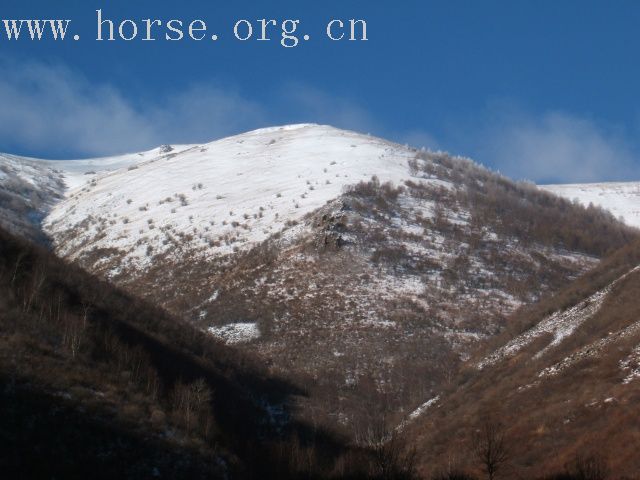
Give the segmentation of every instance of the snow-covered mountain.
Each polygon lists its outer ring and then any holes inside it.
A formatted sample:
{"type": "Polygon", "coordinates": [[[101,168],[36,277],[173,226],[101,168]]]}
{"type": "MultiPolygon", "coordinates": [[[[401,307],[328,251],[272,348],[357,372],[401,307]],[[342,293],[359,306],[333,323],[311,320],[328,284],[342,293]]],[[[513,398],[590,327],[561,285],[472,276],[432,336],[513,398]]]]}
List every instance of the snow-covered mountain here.
{"type": "Polygon", "coordinates": [[[264,129],[202,145],[188,147],[179,153],[148,155],[135,165],[114,172],[94,176],[80,188],[72,189],[67,199],[56,206],[46,220],[45,229],[55,238],[65,238],[57,243],[58,253],[73,260],[94,249],[119,251],[118,267],[111,274],[115,275],[123,268],[145,269],[150,266],[149,246],[154,255],[175,252],[175,238],[182,250],[187,249],[205,259],[248,249],[340,195],[346,185],[354,184],[378,174],[381,180],[399,182],[407,175],[407,162],[412,154],[408,150],[384,141],[328,127],[303,125],[264,129]]]}
{"type": "Polygon", "coordinates": [[[640,229],[640,182],[620,182],[615,183],[572,184],[560,185],[547,185],[540,187],[546,190],[571,200],[576,200],[581,204],[585,206],[592,204],[601,207],[610,211],[617,217],[621,217],[626,224],[640,229]]]}
{"type": "Polygon", "coordinates": [[[162,146],[150,151],[119,156],[80,160],[43,160],[7,154],[0,154],[0,223],[12,232],[39,242],[47,242],[48,238],[43,234],[42,223],[53,207],[78,188],[90,182],[97,177],[116,170],[129,168],[147,160],[177,153],[191,146],[162,146]]]}
{"type": "Polygon", "coordinates": [[[363,402],[381,396],[394,409],[415,408],[447,380],[481,342],[504,330],[509,313],[554,291],[594,266],[602,256],[638,235],[602,210],[583,208],[530,185],[514,183],[463,158],[412,149],[381,139],[320,125],[296,125],[258,130],[207,144],[159,148],[146,153],[77,162],[46,162],[12,159],[12,178],[18,165],[29,165],[31,183],[38,192],[53,180],[57,188],[48,201],[29,206],[38,215],[32,226],[43,225],[59,255],[197,324],[215,338],[259,354],[277,372],[311,387],[313,396],[325,402],[322,411],[339,423],[348,423],[363,402]]]}

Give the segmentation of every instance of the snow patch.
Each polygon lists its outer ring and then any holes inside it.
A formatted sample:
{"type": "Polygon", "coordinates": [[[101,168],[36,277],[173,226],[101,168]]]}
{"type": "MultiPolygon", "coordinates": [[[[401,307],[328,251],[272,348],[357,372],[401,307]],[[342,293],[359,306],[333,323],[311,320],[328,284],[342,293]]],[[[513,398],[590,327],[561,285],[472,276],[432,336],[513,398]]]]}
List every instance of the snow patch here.
{"type": "Polygon", "coordinates": [[[546,334],[550,334],[554,337],[547,346],[535,354],[534,358],[539,358],[550,349],[558,345],[581,325],[599,311],[604,301],[615,285],[640,268],[636,267],[593,295],[567,310],[556,312],[546,318],[526,332],[513,339],[505,345],[480,361],[476,366],[479,370],[492,365],[507,357],[511,357],[530,344],[536,339],[546,334]]]}
{"type": "Polygon", "coordinates": [[[640,182],[626,182],[622,183],[604,183],[584,184],[550,185],[541,186],[540,188],[571,200],[577,200],[581,205],[588,206],[590,203],[608,210],[617,217],[622,217],[626,224],[635,227],[640,228],[640,182]]]}
{"type": "Polygon", "coordinates": [[[253,322],[240,322],[225,325],[220,327],[216,326],[209,327],[208,332],[217,338],[228,344],[235,344],[246,343],[259,338],[261,334],[257,323],[253,322]]]}
{"type": "Polygon", "coordinates": [[[628,384],[634,380],[640,377],[640,345],[637,345],[632,351],[626,358],[620,361],[620,366],[621,370],[627,374],[623,380],[622,384],[628,384]]]}
{"type": "Polygon", "coordinates": [[[412,412],[408,416],[396,429],[397,431],[401,431],[405,428],[411,423],[421,416],[429,409],[433,406],[441,399],[439,395],[425,402],[418,407],[412,412]]]}

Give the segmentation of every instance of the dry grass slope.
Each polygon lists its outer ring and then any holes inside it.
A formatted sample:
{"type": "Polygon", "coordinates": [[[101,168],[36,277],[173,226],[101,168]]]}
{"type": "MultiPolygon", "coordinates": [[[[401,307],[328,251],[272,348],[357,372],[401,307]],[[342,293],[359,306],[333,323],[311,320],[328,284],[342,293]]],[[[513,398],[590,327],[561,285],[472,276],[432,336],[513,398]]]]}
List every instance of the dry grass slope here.
{"type": "Polygon", "coordinates": [[[637,409],[640,398],[640,383],[637,379],[638,366],[637,349],[640,342],[640,328],[636,328],[640,315],[640,249],[640,244],[636,241],[612,255],[599,266],[553,297],[514,314],[509,332],[494,340],[492,348],[483,348],[443,394],[437,408],[430,409],[412,428],[411,433],[420,450],[423,473],[447,467],[442,459],[462,470],[479,473],[479,464],[465,453],[471,451],[474,428],[488,415],[497,418],[504,427],[511,451],[506,475],[533,478],[567,470],[568,474],[552,478],[633,478],[640,469],[637,453],[640,443],[637,409]],[[566,310],[611,285],[602,304],[595,311],[585,308],[587,317],[573,333],[551,348],[547,348],[554,337],[542,335],[512,355],[480,370],[473,365],[490,351],[527,331],[554,312],[566,310]]]}

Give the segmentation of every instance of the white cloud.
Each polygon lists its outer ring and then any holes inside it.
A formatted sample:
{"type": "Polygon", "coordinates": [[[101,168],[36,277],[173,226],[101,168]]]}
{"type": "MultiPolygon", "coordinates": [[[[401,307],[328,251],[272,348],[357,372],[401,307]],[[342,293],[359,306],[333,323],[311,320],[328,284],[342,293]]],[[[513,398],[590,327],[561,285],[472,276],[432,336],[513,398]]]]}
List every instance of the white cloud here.
{"type": "Polygon", "coordinates": [[[286,107],[293,116],[297,116],[303,121],[315,123],[328,124],[340,128],[349,129],[365,133],[380,131],[381,127],[369,112],[351,100],[337,95],[332,95],[313,87],[292,82],[283,89],[282,96],[286,103],[286,107]]]}
{"type": "Polygon", "coordinates": [[[268,124],[268,116],[263,106],[246,98],[231,88],[224,88],[207,85],[194,85],[167,98],[158,104],[150,105],[145,109],[157,131],[158,141],[162,143],[201,143],[249,129],[268,124]]]}
{"type": "Polygon", "coordinates": [[[10,144],[27,145],[31,148],[63,149],[67,146],[89,154],[98,153],[112,147],[117,139],[124,141],[123,149],[153,141],[154,133],[135,110],[126,102],[118,92],[107,86],[91,85],[64,67],[39,64],[28,64],[19,66],[15,65],[2,69],[4,74],[0,79],[0,104],[4,105],[0,112],[0,142],[10,144]]]}
{"type": "Polygon", "coordinates": [[[91,83],[76,72],[63,66],[38,63],[20,64],[4,60],[0,84],[0,144],[56,154],[60,152],[73,152],[77,155],[93,155],[142,150],[164,143],[203,142],[264,123],[265,115],[261,107],[231,90],[208,85],[195,85],[169,96],[150,102],[134,103],[121,92],[109,85],[91,83]]]}
{"type": "Polygon", "coordinates": [[[290,83],[272,94],[268,103],[254,101],[236,90],[209,83],[192,85],[153,100],[134,100],[109,84],[93,84],[74,70],[59,65],[17,62],[0,57],[0,106],[0,144],[4,149],[35,152],[48,157],[58,157],[69,152],[74,156],[92,156],[144,150],[165,143],[198,143],[255,128],[283,123],[314,122],[389,137],[416,147],[443,148],[455,153],[468,155],[511,177],[539,182],[578,182],[637,179],[636,151],[624,134],[590,120],[563,112],[550,112],[534,115],[507,103],[496,104],[467,122],[449,122],[452,126],[436,139],[429,133],[419,129],[407,132],[394,131],[356,102],[303,84],[290,83]]]}
{"type": "Polygon", "coordinates": [[[620,132],[597,124],[592,120],[562,112],[549,112],[536,116],[511,108],[491,112],[484,117],[489,119],[486,127],[465,133],[468,138],[463,141],[470,153],[508,176],[518,179],[526,179],[538,182],[593,182],[611,180],[629,180],[637,178],[633,146],[620,132]]]}
{"type": "Polygon", "coordinates": [[[135,99],[110,85],[92,83],[76,71],[61,65],[17,62],[0,56],[0,70],[6,73],[0,78],[0,144],[9,149],[27,150],[47,157],[74,156],[95,156],[144,150],[165,143],[200,143],[259,127],[301,122],[323,123],[364,132],[380,132],[381,128],[367,111],[348,99],[335,96],[302,84],[288,84],[273,93],[266,103],[254,101],[233,88],[208,83],[194,84],[158,98],[141,100],[135,99]]]}

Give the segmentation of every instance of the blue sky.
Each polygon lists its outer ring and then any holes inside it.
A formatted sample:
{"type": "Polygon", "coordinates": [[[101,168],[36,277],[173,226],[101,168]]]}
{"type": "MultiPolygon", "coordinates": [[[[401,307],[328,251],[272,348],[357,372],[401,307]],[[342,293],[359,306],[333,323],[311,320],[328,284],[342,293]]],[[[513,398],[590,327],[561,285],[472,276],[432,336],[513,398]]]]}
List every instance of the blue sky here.
{"type": "Polygon", "coordinates": [[[202,142],[262,126],[305,122],[326,123],[471,157],[516,178],[544,181],[640,180],[640,119],[637,99],[640,82],[640,3],[633,1],[438,1],[327,1],[95,0],[2,0],[0,18],[68,18],[80,41],[9,42],[0,36],[0,151],[50,158],[73,158],[147,149],[162,143],[202,142]],[[125,19],[204,19],[220,37],[219,42],[95,42],[97,8],[114,21],[125,19]],[[283,49],[278,42],[239,42],[230,37],[235,20],[256,18],[301,19],[300,33],[308,33],[312,39],[293,49],[283,49]],[[368,20],[369,42],[331,42],[322,36],[327,22],[334,18],[362,18],[368,20]]]}

